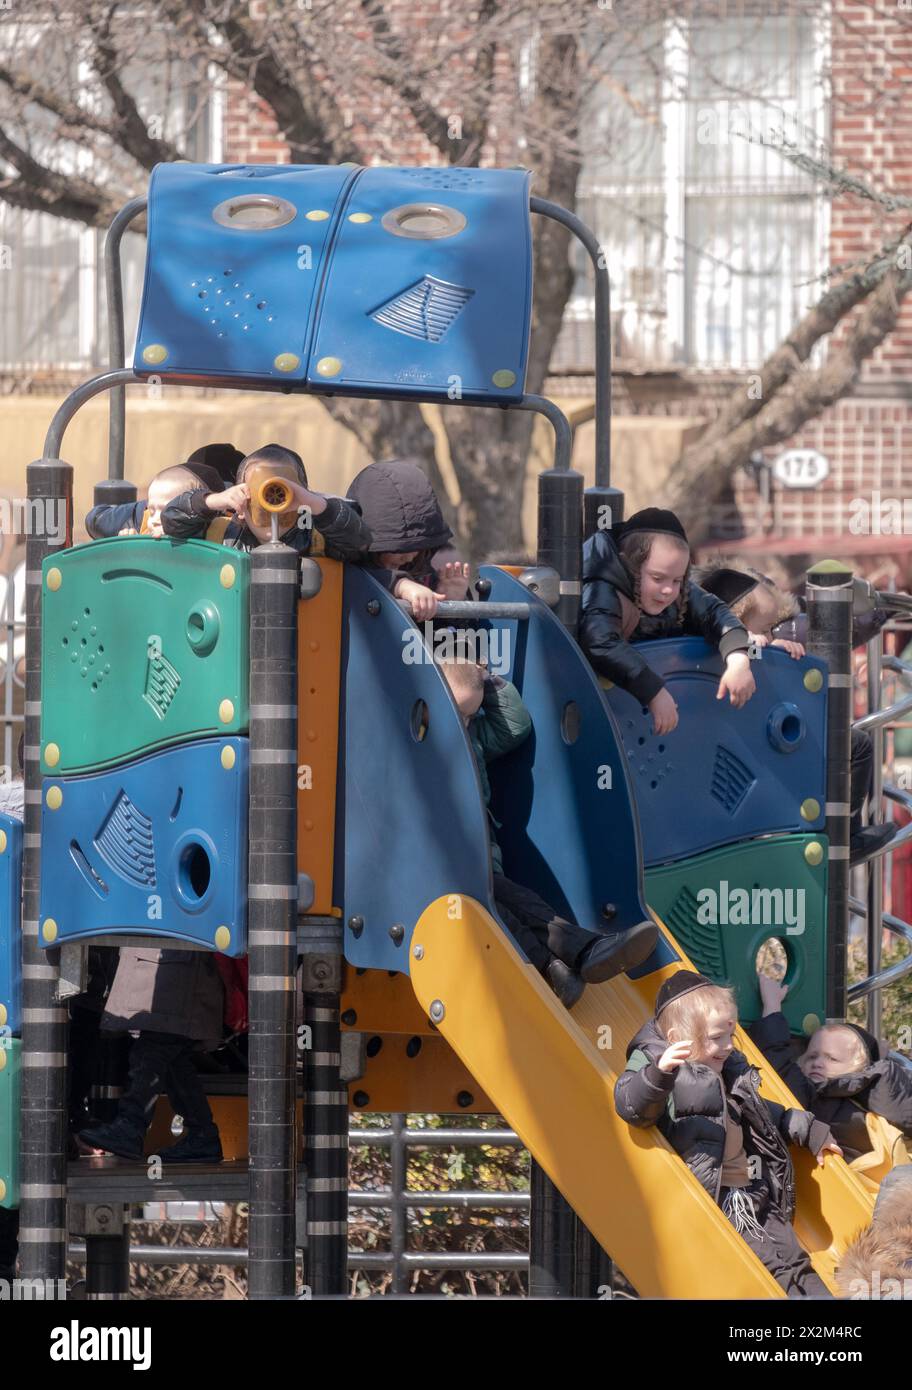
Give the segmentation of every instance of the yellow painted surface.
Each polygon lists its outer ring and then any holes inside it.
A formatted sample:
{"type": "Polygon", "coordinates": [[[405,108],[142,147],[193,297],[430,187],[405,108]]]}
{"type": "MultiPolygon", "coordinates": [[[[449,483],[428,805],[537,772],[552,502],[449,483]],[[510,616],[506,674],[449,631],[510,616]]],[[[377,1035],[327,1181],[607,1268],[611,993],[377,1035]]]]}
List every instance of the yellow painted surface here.
{"type": "Polygon", "coordinates": [[[298,608],[298,764],[309,769],[309,785],[299,790],[297,842],[299,872],[308,874],[314,880],[315,894],[310,913],[328,915],[333,907],[332,896],[341,663],[341,640],[343,563],[322,557],[316,560],[323,574],[322,588],[314,598],[300,601],[298,608]]]}
{"type": "MultiPolygon", "coordinates": [[[[643,1296],[720,1299],[779,1298],[785,1296],[656,1128],[636,1130],[616,1116],[613,1086],[624,1065],[627,1042],[652,1013],[655,994],[663,979],[690,961],[682,961],[639,982],[621,979],[588,988],[571,1017],[481,906],[466,897],[461,921],[451,919],[446,898],[429,905],[419,921],[412,942],[412,982],[421,1006],[429,1012],[436,999],[445,1009],[437,1027],[597,1238],[643,1296]],[[416,944],[424,948],[421,959],[413,958],[416,944]]],[[[820,1170],[809,1155],[795,1153],[800,1207],[795,1226],[819,1273],[832,1284],[833,1257],[870,1218],[871,1197],[841,1160],[829,1156],[820,1170]]],[[[788,1091],[743,1035],[737,1043],[764,1072],[764,1094],[785,1104],[795,1104],[788,1091]]]]}

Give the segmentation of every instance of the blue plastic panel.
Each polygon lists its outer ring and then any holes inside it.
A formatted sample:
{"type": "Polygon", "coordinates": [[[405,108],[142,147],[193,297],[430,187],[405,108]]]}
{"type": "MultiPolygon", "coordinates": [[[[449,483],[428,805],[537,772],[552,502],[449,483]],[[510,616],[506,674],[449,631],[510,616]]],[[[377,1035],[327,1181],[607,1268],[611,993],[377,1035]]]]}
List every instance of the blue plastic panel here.
{"type": "MultiPolygon", "coordinates": [[[[627,767],[616,724],[590,665],[561,622],[515,578],[496,568],[485,567],[481,573],[492,582],[491,601],[530,601],[533,615],[528,622],[489,622],[489,666],[515,683],[533,720],[533,734],[518,749],[491,765],[492,801],[506,872],[510,877],[537,890],[544,899],[591,930],[622,930],[650,917],[645,904],[640,836],[627,767]],[[601,912],[607,902],[615,905],[617,914],[607,923],[601,912]]],[[[634,975],[646,974],[676,959],[662,939],[655,954],[634,975]]]]}
{"type": "Polygon", "coordinates": [[[441,673],[430,663],[410,664],[403,659],[409,634],[416,629],[385,589],[363,569],[345,566],[342,671],[343,700],[339,762],[334,900],[344,906],[344,957],[357,966],[408,972],[409,944],[417,919],[429,904],[442,895],[469,895],[493,912],[487,824],[475,762],[460,719],[441,673]],[[351,929],[351,918],[364,919],[360,936],[351,929]],[[404,928],[398,946],[389,932],[394,927],[404,928]],[[426,731],[422,735],[422,701],[426,709],[426,731]],[[375,617],[367,611],[373,601],[379,606],[375,617]]]}
{"type": "Polygon", "coordinates": [[[670,735],[653,735],[651,715],[631,695],[613,686],[607,693],[627,755],[639,816],[647,866],[688,857],[718,845],[777,831],[822,830],[825,820],[826,664],[811,657],[796,662],[783,651],[764,649],[761,658],[750,663],[757,689],[751,700],[740,711],[715,696],[723,665],[717,651],[695,637],[639,644],[679,705],[679,725],[670,735]],[[819,690],[807,690],[804,680],[810,672],[812,685],[822,677],[819,690]]]}
{"type": "Polygon", "coordinates": [[[134,365],[138,374],[158,373],[163,379],[196,375],[250,381],[303,381],[314,306],[344,190],[357,171],[352,167],[165,164],[156,166],[150,182],[146,271],[134,365]],[[221,225],[212,215],[217,206],[247,195],[271,196],[292,204],[296,216],[284,225],[261,230],[221,225]],[[276,358],[285,358],[289,370],[281,371],[275,364],[276,358]],[[168,355],[162,360],[156,360],[162,347],[168,355]]]}
{"type": "Polygon", "coordinates": [[[0,1007],[0,1026],[16,1035],[21,1029],[21,884],[23,827],[19,819],[0,813],[0,1007]]]}
{"type": "Polygon", "coordinates": [[[502,170],[367,168],[351,187],[330,258],[308,378],[313,390],[333,384],[350,393],[364,392],[373,396],[438,393],[446,399],[519,400],[523,394],[531,312],[532,273],[528,173],[502,170]],[[394,233],[396,209],[431,205],[462,228],[451,235],[424,240],[394,233]]]}
{"type": "Polygon", "coordinates": [[[41,880],[39,940],[45,946],[111,932],[128,935],[157,935],[219,948],[226,955],[243,955],[246,949],[247,829],[249,744],[245,738],[202,740],[142,758],[111,771],[73,778],[45,778],[43,782],[41,880]]]}

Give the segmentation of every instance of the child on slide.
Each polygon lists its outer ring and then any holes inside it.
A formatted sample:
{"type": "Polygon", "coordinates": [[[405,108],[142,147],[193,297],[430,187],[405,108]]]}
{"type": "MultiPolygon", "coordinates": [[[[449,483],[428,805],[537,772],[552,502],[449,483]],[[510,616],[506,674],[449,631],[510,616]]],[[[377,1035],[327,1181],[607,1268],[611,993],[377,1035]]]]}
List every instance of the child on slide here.
{"type": "Polygon", "coordinates": [[[912,1138],[912,1071],[891,1058],[882,1056],[879,1041],[861,1026],[841,1021],[828,1021],[811,1035],[804,1050],[796,1057],[789,1025],[780,1007],[790,987],[758,971],[758,982],[763,1003],[763,1017],[750,1027],[751,1036],[800,1101],[818,1119],[830,1127],[849,1162],[872,1149],[864,1116],[867,1111],[880,1115],[908,1138],[912,1138]]]}
{"type": "Polygon", "coordinates": [[[690,550],[684,528],[673,512],[659,508],[646,508],[612,530],[596,532],[585,544],[583,554],[583,585],[579,634],[580,644],[597,672],[628,692],[651,711],[655,734],[669,733],[678,726],[678,707],[662,679],[650,666],[645,654],[630,644],[684,635],[697,635],[718,648],[725,664],[716,698],[728,697],[738,709],[755,693],[748,655],[749,641],[745,627],[719,599],[708,594],[690,580],[690,550]]]}
{"type": "Polygon", "coordinates": [[[822,1165],[825,1152],[841,1153],[827,1126],[806,1110],[788,1109],[760,1097],[758,1072],[732,1043],[738,1014],[732,991],[692,971],[682,969],[662,983],[657,996],[655,1015],[637,1033],[627,1048],[627,1067],[615,1085],[615,1103],[618,1115],[632,1126],[645,1128],[655,1124],[790,1298],[830,1298],[791,1226],[795,1205],[794,1173],[788,1144],[807,1146],[822,1165]]]}

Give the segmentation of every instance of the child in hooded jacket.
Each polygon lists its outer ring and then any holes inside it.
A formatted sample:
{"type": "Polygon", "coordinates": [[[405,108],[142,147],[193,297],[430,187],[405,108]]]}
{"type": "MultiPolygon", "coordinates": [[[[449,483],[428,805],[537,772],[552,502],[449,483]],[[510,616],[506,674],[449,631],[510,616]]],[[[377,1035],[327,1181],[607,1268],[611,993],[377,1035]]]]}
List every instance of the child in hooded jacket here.
{"type": "Polygon", "coordinates": [[[692,971],[682,969],[663,983],[657,995],[655,1017],[641,1028],[627,1047],[627,1067],[614,1087],[617,1114],[629,1124],[643,1129],[655,1124],[790,1298],[830,1298],[791,1226],[795,1206],[794,1170],[787,1145],[794,1143],[809,1148],[822,1164],[824,1152],[841,1153],[829,1129],[806,1110],[786,1109],[761,1097],[759,1073],[732,1044],[738,1015],[732,991],[692,971]]]}
{"type": "Polygon", "coordinates": [[[371,532],[371,540],[361,560],[396,597],[411,603],[413,617],[419,621],[434,618],[439,601],[467,599],[469,572],[452,543],[454,535],[444,519],[436,493],[420,465],[406,458],[369,463],[352,481],[346,497],[357,506],[371,532]]]}
{"type": "Polygon", "coordinates": [[[152,478],[148,486],[147,498],[131,503],[95,505],[86,516],[86,529],[91,539],[102,539],[123,535],[144,535],[154,538],[162,538],[164,534],[161,517],[168,504],[182,495],[191,492],[209,492],[222,486],[219,474],[212,466],[188,460],[185,464],[171,466],[161,471],[152,478]]]}
{"type": "Polygon", "coordinates": [[[661,677],[651,668],[645,655],[631,644],[683,635],[697,635],[718,648],[725,664],[716,697],[728,695],[734,707],[742,707],[756,690],[748,657],[749,640],[745,628],[724,604],[689,580],[690,552],[685,530],[673,512],[658,508],[643,509],[611,532],[599,531],[585,543],[583,554],[583,583],[579,631],[579,641],[595,671],[629,693],[651,711],[655,734],[666,734],[678,726],[677,706],[661,677]]]}
{"type": "Polygon", "coordinates": [[[882,1056],[878,1040],[861,1026],[841,1021],[829,1021],[814,1031],[802,1052],[796,1056],[790,1029],[781,1007],[789,987],[760,972],[758,981],[764,1009],[762,1018],[750,1027],[750,1035],[798,1099],[816,1118],[830,1127],[848,1162],[872,1149],[864,1117],[867,1110],[882,1117],[912,1139],[912,1071],[891,1058],[882,1056]]]}

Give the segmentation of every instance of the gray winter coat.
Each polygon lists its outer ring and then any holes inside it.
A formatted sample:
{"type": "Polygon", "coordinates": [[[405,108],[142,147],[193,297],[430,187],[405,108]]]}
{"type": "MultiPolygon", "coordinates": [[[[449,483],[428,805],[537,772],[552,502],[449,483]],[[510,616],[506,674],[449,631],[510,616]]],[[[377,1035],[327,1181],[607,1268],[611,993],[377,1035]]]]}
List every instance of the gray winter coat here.
{"type": "Polygon", "coordinates": [[[223,985],[212,953],[168,948],[121,947],[118,967],[102,1019],[101,1028],[120,1031],[149,1031],[173,1034],[214,1045],[223,1039],[223,985]]]}
{"type": "Polygon", "coordinates": [[[771,1202],[783,1220],[790,1221],[795,1209],[794,1171],[788,1149],[790,1143],[802,1145],[817,1154],[831,1137],[829,1129],[806,1110],[787,1109],[759,1095],[759,1073],[741,1052],[733,1051],[724,1064],[721,1077],[706,1064],[686,1062],[671,1074],[660,1071],[657,1064],[669,1044],[653,1019],[641,1028],[628,1047],[628,1066],[615,1085],[616,1112],[628,1123],[641,1128],[656,1125],[714,1200],[719,1201],[726,1131],[724,1106],[743,1125],[746,1153],[760,1157],[771,1191],[771,1202]]]}

